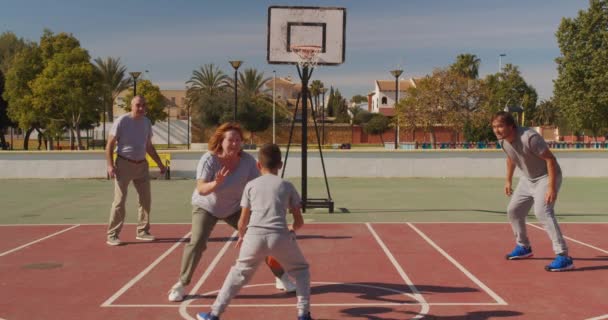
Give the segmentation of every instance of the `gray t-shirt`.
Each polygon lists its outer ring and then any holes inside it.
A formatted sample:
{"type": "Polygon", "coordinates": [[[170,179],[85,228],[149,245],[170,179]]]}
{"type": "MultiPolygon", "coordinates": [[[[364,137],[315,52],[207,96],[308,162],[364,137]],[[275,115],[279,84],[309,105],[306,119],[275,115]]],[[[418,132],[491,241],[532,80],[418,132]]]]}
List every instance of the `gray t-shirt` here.
{"type": "Polygon", "coordinates": [[[299,208],[301,205],[301,199],[295,187],[288,181],[284,180],[273,174],[265,174],[253,180],[246,185],[241,202],[241,207],[252,209],[247,233],[257,234],[276,233],[288,232],[286,217],[288,208],[299,208]]]}
{"type": "MultiPolygon", "coordinates": [[[[546,161],[539,156],[549,148],[545,141],[537,132],[532,129],[524,127],[517,127],[515,133],[515,138],[512,144],[503,139],[501,143],[503,150],[528,179],[536,179],[547,175],[548,171],[546,161]]],[[[557,169],[558,176],[561,174],[561,170],[558,164],[557,169]]]]}
{"type": "MultiPolygon", "coordinates": [[[[192,197],[192,205],[197,206],[205,210],[219,218],[225,218],[240,210],[240,202],[243,190],[247,183],[259,176],[255,158],[246,152],[241,152],[241,157],[236,169],[228,175],[215,191],[207,195],[200,195],[195,187],[192,197]]],[[[220,170],[222,166],[218,157],[211,152],[207,152],[201,158],[197,166],[196,175],[196,179],[208,182],[215,180],[216,175],[220,170]]]]}
{"type": "Polygon", "coordinates": [[[148,141],[152,136],[152,126],[150,120],[145,116],[138,119],[132,118],[130,113],[121,116],[115,120],[109,134],[116,137],[117,141],[116,153],[121,156],[134,160],[143,160],[146,156],[146,146],[148,141]]]}

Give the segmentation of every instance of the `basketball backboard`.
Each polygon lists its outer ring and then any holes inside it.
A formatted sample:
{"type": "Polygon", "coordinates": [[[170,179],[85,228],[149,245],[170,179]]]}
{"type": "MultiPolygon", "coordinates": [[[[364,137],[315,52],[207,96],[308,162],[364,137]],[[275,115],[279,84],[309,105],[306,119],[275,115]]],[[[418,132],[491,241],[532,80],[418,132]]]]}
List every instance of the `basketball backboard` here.
{"type": "Polygon", "coordinates": [[[316,64],[321,65],[338,65],[344,62],[345,54],[345,37],[346,9],[338,7],[310,7],[288,6],[270,6],[268,10],[267,62],[271,64],[299,64],[300,57],[291,49],[301,47],[320,47],[316,64]]]}

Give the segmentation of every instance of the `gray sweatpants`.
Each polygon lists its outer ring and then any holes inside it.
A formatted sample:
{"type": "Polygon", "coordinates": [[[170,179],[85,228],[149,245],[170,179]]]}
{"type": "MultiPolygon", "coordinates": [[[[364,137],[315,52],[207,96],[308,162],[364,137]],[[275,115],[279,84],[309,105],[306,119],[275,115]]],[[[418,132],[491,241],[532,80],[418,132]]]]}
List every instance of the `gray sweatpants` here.
{"type": "Polygon", "coordinates": [[[248,283],[259,265],[264,261],[266,256],[273,256],[284,268],[287,273],[296,279],[296,283],[297,307],[299,316],[309,312],[310,302],[310,279],[309,266],[300,249],[297,243],[295,233],[289,232],[281,233],[252,234],[248,232],[245,235],[236,264],[231,269],[212,307],[212,313],[219,316],[223,313],[232,299],[246,283],[248,283]]]}
{"type": "MultiPolygon", "coordinates": [[[[518,185],[513,193],[507,210],[507,214],[509,219],[518,245],[529,247],[530,243],[527,235],[526,226],[526,217],[532,206],[534,206],[534,214],[544,227],[552,242],[554,253],[568,255],[568,250],[567,246],[555,217],[554,208],[555,202],[548,204],[545,203],[545,195],[547,191],[549,179],[545,176],[536,180],[531,180],[524,177],[520,178],[518,185]]],[[[556,176],[556,182],[557,192],[561,188],[562,176],[556,176]]]]}

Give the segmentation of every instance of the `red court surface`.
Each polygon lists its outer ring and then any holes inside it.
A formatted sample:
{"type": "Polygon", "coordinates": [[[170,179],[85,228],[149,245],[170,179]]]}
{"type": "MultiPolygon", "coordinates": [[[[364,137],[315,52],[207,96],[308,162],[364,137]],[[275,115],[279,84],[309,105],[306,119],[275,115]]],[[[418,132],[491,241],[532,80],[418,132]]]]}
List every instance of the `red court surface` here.
{"type": "MultiPolygon", "coordinates": [[[[608,224],[562,224],[576,267],[573,272],[548,273],[542,268],[554,258],[547,235],[535,225],[527,226],[535,254],[530,260],[506,261],[503,256],[514,246],[509,224],[497,223],[414,223],[374,224],[308,224],[298,234],[298,241],[311,266],[311,310],[314,319],[493,319],[502,318],[525,319],[608,319],[608,224]]],[[[153,225],[153,233],[160,239],[149,243],[134,240],[134,225],[126,225],[120,238],[128,245],[113,248],[105,245],[105,225],[56,225],[0,226],[0,319],[194,319],[195,312],[208,310],[238,252],[231,238],[235,231],[226,225],[218,225],[188,289],[190,294],[182,304],[167,301],[167,291],[177,280],[183,247],[190,225],[153,225]]],[[[280,293],[274,287],[274,277],[263,265],[250,282],[233,301],[222,319],[296,319],[295,294],[280,293]]]]}

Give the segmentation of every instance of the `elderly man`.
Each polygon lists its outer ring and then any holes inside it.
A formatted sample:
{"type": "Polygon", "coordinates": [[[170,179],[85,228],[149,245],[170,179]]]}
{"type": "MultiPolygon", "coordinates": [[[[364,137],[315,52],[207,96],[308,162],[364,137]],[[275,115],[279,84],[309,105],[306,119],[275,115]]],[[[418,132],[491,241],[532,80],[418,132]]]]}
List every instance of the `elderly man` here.
{"type": "Polygon", "coordinates": [[[110,178],[115,178],[114,200],[112,205],[107,233],[107,245],[116,246],[123,244],[118,238],[125,219],[125,204],[127,196],[128,185],[132,180],[138,195],[139,204],[138,213],[138,221],[136,239],[146,241],[152,241],[156,239],[149,233],[150,225],[149,219],[151,204],[151,190],[148,164],[146,158],[147,152],[157,164],[162,174],[166,169],[151,142],[152,134],[151,122],[146,116],[146,102],[143,96],[135,96],[131,102],[131,111],[115,120],[109,134],[106,150],[107,172],[110,178]],[[115,146],[117,155],[116,162],[112,159],[115,146]]]}

